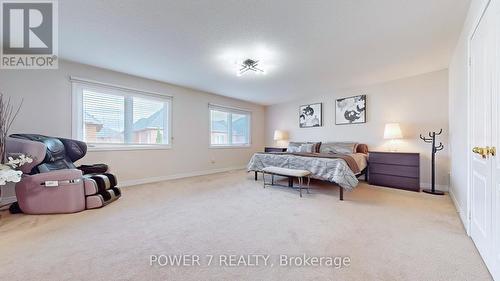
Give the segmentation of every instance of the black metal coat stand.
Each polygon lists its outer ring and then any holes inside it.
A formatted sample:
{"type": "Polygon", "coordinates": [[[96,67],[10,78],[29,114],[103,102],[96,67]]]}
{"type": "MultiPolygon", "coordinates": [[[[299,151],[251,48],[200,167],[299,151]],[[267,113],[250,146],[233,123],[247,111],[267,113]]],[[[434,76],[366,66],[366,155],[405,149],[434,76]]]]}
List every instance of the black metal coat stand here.
{"type": "Polygon", "coordinates": [[[432,143],[432,157],[431,155],[432,162],[431,167],[432,165],[431,178],[431,189],[423,189],[423,192],[436,195],[444,195],[444,191],[436,190],[435,187],[435,155],[436,153],[444,148],[443,144],[441,142],[436,147],[436,136],[441,134],[442,132],[442,128],[438,133],[434,132],[430,132],[428,133],[429,137],[430,138],[424,137],[420,133],[420,137],[424,142],[428,143],[432,143]]]}

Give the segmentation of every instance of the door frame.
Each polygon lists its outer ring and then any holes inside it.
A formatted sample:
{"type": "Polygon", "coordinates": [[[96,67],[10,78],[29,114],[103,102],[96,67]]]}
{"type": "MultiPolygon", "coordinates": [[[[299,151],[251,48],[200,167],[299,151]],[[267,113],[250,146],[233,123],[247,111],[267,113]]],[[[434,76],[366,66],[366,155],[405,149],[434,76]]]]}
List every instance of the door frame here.
{"type": "Polygon", "coordinates": [[[467,189],[466,226],[466,232],[468,236],[472,236],[470,232],[471,227],[472,195],[471,197],[472,191],[472,162],[471,164],[472,150],[470,149],[472,146],[472,132],[471,128],[472,123],[471,116],[472,109],[471,68],[471,43],[477,29],[482,19],[491,3],[496,0],[486,0],[482,5],[479,14],[473,19],[474,27],[469,33],[467,37],[467,82],[467,189]]]}

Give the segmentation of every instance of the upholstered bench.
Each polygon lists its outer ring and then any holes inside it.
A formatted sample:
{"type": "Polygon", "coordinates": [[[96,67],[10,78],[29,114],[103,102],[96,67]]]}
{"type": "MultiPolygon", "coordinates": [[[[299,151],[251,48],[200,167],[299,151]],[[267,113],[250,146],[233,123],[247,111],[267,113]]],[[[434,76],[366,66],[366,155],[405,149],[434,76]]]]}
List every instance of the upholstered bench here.
{"type": "Polygon", "coordinates": [[[306,189],[308,194],[309,192],[310,178],[311,172],[306,170],[294,169],[270,166],[262,169],[263,176],[264,188],[268,185],[266,182],[265,177],[266,173],[271,175],[271,184],[269,185],[274,185],[274,175],[290,177],[291,178],[297,178],[299,183],[298,190],[299,188],[300,197],[302,197],[302,189],[306,189]],[[307,178],[307,187],[303,187],[303,182],[304,178],[307,178]]]}

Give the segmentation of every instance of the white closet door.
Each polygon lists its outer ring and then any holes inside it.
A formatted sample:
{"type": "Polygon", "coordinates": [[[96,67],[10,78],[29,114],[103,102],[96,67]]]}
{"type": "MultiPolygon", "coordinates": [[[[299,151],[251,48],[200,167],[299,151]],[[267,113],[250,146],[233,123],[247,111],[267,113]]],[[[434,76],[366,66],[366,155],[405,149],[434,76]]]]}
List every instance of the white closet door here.
{"type": "MultiPolygon", "coordinates": [[[[496,43],[494,44],[496,52],[494,62],[494,71],[493,80],[494,84],[492,96],[492,146],[498,150],[500,147],[500,5],[499,1],[494,1],[492,8],[494,12],[494,24],[496,43]]],[[[492,194],[493,213],[492,215],[494,244],[491,256],[491,270],[494,280],[500,280],[500,156],[496,155],[492,157],[492,194]]]]}
{"type": "MultiPolygon", "coordinates": [[[[470,67],[471,113],[471,145],[475,147],[484,148],[491,145],[492,141],[491,128],[492,130],[492,107],[493,75],[494,57],[496,52],[494,44],[495,43],[494,28],[494,14],[490,5],[486,11],[477,28],[471,40],[470,49],[471,66],[470,67]]],[[[476,153],[471,153],[471,187],[470,194],[471,198],[470,215],[470,234],[484,260],[491,271],[491,252],[494,239],[492,229],[492,163],[492,157],[485,157],[476,153]]]]}

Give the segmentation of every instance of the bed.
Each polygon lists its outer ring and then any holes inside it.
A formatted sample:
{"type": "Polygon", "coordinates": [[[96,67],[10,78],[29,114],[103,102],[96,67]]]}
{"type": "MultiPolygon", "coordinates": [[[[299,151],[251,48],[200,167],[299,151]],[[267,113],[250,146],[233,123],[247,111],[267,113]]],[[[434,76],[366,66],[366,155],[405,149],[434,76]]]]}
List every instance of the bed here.
{"type": "Polygon", "coordinates": [[[313,178],[334,183],[340,186],[340,191],[341,201],[343,198],[343,190],[352,191],[359,184],[358,177],[362,175],[366,176],[368,147],[364,144],[357,144],[353,153],[327,153],[323,150],[317,149],[313,152],[269,152],[255,153],[248,164],[247,169],[256,173],[261,172],[263,168],[271,166],[295,169],[307,170],[311,172],[313,178]]]}

